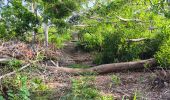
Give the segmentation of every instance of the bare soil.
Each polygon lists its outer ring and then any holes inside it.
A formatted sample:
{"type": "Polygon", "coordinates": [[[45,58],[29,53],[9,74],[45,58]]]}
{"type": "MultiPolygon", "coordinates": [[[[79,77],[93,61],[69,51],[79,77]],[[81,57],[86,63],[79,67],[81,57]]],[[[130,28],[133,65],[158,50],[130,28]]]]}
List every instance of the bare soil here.
{"type": "Polygon", "coordinates": [[[76,43],[72,42],[66,42],[64,47],[63,48],[62,50],[61,48],[61,53],[62,57],[61,57],[59,62],[60,66],[64,66],[64,67],[74,64],[78,64],[90,66],[94,66],[96,64],[93,64],[93,60],[94,56],[93,53],[85,52],[84,52],[80,50],[76,47],[76,43]]]}

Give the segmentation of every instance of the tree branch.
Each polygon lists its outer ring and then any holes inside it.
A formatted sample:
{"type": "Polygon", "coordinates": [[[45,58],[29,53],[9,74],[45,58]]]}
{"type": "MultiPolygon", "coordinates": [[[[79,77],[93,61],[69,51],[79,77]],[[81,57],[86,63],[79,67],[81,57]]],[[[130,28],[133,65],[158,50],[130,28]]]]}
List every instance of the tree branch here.
{"type": "Polygon", "coordinates": [[[126,19],[119,16],[116,16],[117,18],[121,20],[126,22],[130,21],[141,22],[143,21],[139,19],[126,19]]]}
{"type": "Polygon", "coordinates": [[[25,65],[16,71],[11,72],[4,75],[0,76],[0,80],[4,78],[12,75],[15,74],[15,73],[20,71],[28,67],[29,65],[30,67],[30,63],[29,63],[25,65]]]}
{"type": "Polygon", "coordinates": [[[79,27],[87,27],[91,25],[74,25],[72,26],[79,27]]]}
{"type": "Polygon", "coordinates": [[[136,39],[127,39],[126,42],[138,42],[147,40],[147,38],[140,38],[136,39]]]}

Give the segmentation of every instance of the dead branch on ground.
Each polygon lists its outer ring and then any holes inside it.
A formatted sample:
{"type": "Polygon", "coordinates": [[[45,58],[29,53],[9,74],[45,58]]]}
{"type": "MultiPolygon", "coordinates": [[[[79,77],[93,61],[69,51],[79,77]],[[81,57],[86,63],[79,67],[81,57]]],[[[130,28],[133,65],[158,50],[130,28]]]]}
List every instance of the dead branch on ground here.
{"type": "Polygon", "coordinates": [[[17,74],[15,73],[21,71],[31,65],[29,64],[31,63],[29,63],[25,65],[16,71],[11,72],[4,75],[0,76],[0,80],[6,77],[8,77],[14,74],[17,74]]]}

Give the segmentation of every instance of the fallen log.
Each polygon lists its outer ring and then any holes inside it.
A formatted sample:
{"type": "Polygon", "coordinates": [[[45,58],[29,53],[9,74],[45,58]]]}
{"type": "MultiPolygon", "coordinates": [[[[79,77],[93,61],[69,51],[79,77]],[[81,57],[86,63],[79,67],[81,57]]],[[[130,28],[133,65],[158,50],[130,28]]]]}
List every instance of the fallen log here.
{"type": "Polygon", "coordinates": [[[106,64],[101,65],[92,67],[92,68],[81,69],[79,68],[72,68],[58,67],[54,67],[46,66],[47,69],[53,71],[54,73],[59,71],[73,74],[78,74],[92,72],[100,74],[108,73],[112,72],[116,72],[124,70],[128,70],[143,69],[146,67],[149,67],[147,68],[151,67],[156,66],[156,60],[153,58],[150,59],[137,61],[127,62],[118,63],[106,64]]]}

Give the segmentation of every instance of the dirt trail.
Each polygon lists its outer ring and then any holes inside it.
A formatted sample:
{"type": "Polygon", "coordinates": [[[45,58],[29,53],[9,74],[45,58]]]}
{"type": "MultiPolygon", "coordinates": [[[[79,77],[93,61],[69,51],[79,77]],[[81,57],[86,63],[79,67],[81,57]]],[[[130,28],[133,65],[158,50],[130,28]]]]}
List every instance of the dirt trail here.
{"type": "Polygon", "coordinates": [[[93,55],[91,53],[80,51],[78,48],[77,50],[76,43],[74,42],[66,42],[64,45],[64,46],[61,52],[62,52],[62,55],[60,63],[61,66],[67,66],[75,64],[85,65],[90,66],[94,66],[93,62],[92,64],[93,59],[93,55]]]}

